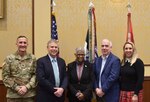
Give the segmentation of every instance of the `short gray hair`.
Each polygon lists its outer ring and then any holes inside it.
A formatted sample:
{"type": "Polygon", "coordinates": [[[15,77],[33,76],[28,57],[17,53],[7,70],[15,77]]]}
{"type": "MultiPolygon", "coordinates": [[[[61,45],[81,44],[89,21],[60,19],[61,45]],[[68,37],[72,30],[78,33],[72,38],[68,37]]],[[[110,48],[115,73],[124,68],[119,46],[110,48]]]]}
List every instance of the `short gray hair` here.
{"type": "Polygon", "coordinates": [[[84,48],[80,47],[77,48],[75,50],[76,55],[79,51],[80,51],[84,52],[85,55],[85,52],[84,48]]]}
{"type": "Polygon", "coordinates": [[[47,47],[50,45],[48,44],[55,43],[58,45],[58,40],[52,39],[48,41],[47,43],[47,47]]]}

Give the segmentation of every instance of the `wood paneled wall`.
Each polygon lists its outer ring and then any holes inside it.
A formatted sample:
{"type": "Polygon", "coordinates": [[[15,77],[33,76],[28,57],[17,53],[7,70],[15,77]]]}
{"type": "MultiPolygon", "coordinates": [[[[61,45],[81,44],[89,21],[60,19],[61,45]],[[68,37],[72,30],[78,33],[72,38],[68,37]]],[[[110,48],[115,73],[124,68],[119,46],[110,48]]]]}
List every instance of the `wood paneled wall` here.
{"type": "Polygon", "coordinates": [[[2,81],[0,79],[0,102],[6,102],[6,89],[2,81]]]}
{"type": "MultiPolygon", "coordinates": [[[[143,84],[144,88],[144,101],[142,102],[150,102],[150,96],[149,98],[150,92],[150,75],[149,77],[145,77],[144,82],[144,86],[143,84]]],[[[6,93],[6,89],[2,81],[0,79],[0,102],[6,102],[6,96],[5,98],[6,93]]],[[[66,102],[68,102],[67,99],[66,102]]],[[[92,101],[95,102],[95,100],[92,101]]]]}
{"type": "Polygon", "coordinates": [[[144,101],[142,102],[150,102],[150,95],[149,97],[150,93],[150,75],[149,77],[145,77],[144,80],[144,86],[143,84],[144,88],[144,101]]]}

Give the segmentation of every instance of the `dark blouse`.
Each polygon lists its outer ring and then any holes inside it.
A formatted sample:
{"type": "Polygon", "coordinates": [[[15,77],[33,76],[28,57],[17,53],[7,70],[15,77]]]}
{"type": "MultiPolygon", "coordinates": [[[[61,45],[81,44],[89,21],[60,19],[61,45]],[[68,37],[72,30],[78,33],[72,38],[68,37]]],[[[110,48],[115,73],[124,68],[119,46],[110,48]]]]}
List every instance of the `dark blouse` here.
{"type": "Polygon", "coordinates": [[[134,63],[131,67],[129,62],[126,62],[124,66],[121,66],[120,80],[121,84],[121,90],[124,91],[134,91],[134,95],[135,94],[139,95],[138,94],[141,89],[143,89],[144,73],[144,65],[141,59],[138,58],[135,63],[134,63]]]}

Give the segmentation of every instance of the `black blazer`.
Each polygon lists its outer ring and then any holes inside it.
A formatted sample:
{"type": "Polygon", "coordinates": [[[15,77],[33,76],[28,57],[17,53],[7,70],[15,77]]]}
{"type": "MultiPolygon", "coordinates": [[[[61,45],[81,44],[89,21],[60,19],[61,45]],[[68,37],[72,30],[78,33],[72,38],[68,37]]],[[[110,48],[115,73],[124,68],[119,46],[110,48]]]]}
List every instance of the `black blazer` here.
{"type": "MultiPolygon", "coordinates": [[[[37,93],[36,102],[64,102],[64,99],[65,97],[63,93],[62,97],[56,97],[54,94],[55,90],[54,89],[55,85],[55,81],[54,74],[52,66],[50,59],[48,55],[47,55],[43,57],[38,59],[37,62],[37,67],[36,74],[38,83],[37,88],[37,93]]],[[[58,67],[59,67],[60,79],[60,86],[58,86],[64,89],[68,88],[67,87],[68,82],[67,78],[66,69],[66,65],[65,61],[61,58],[57,57],[58,67]]]]}
{"type": "Polygon", "coordinates": [[[81,78],[79,81],[78,79],[76,65],[76,61],[73,62],[69,64],[68,65],[68,84],[69,82],[68,89],[68,95],[69,99],[74,100],[77,98],[75,96],[79,89],[82,92],[88,101],[89,100],[92,98],[92,92],[93,80],[94,78],[92,65],[87,61],[84,62],[84,65],[81,78]]]}

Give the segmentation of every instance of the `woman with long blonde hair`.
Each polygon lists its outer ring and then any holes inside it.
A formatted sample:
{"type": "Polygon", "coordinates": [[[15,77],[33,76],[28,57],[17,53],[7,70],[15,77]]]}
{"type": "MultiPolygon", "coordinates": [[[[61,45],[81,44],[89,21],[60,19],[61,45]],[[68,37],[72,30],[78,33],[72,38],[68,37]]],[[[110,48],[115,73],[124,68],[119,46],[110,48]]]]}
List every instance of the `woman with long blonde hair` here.
{"type": "Polygon", "coordinates": [[[137,52],[135,46],[132,42],[126,42],[123,47],[123,59],[121,65],[120,81],[121,85],[120,102],[143,102],[143,94],[142,90],[143,90],[144,72],[144,66],[143,61],[139,58],[138,57],[137,52]]]}

